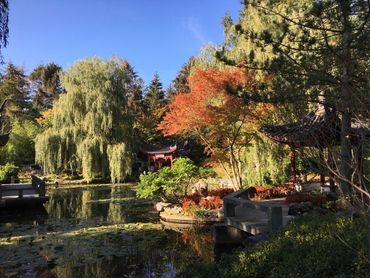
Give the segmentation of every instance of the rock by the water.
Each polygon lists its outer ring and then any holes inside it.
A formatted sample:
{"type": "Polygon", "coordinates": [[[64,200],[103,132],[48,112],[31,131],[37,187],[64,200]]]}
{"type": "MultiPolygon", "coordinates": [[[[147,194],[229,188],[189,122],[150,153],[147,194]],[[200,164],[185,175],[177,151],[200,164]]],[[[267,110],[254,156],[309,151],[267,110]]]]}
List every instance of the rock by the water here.
{"type": "Polygon", "coordinates": [[[170,214],[180,214],[184,211],[183,210],[181,207],[173,205],[168,206],[164,207],[164,212],[166,212],[170,214]]]}
{"type": "Polygon", "coordinates": [[[160,202],[155,204],[155,209],[159,212],[164,211],[164,207],[165,208],[169,206],[171,206],[171,205],[170,203],[160,202]]]}
{"type": "Polygon", "coordinates": [[[205,181],[201,180],[196,183],[192,185],[192,194],[193,194],[197,192],[201,193],[202,195],[206,195],[206,194],[208,190],[208,185],[205,181]]]}

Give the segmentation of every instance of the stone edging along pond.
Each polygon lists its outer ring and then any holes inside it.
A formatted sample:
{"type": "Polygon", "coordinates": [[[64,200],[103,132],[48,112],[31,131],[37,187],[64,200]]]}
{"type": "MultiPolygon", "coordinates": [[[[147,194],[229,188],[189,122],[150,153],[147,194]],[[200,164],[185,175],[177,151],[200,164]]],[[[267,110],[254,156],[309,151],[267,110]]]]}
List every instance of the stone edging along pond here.
{"type": "Polygon", "coordinates": [[[200,218],[192,216],[180,215],[176,215],[170,214],[164,211],[163,211],[159,213],[159,216],[162,221],[170,223],[187,224],[208,225],[216,223],[223,222],[224,218],[223,217],[219,217],[215,218],[216,217],[210,218],[200,218]]]}

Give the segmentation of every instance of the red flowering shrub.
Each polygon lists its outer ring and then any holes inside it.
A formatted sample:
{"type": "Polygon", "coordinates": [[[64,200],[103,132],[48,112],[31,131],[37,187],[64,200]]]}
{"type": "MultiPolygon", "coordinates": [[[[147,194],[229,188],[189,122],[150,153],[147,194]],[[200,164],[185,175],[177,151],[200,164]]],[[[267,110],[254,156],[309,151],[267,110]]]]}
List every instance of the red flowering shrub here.
{"type": "Polygon", "coordinates": [[[193,201],[195,200],[184,198],[181,203],[182,207],[183,210],[185,211],[189,210],[189,209],[197,206],[197,202],[193,201]]]}
{"type": "Polygon", "coordinates": [[[208,196],[217,196],[221,198],[222,198],[229,194],[234,192],[234,189],[230,188],[222,188],[224,189],[212,190],[208,192],[208,196]]]}
{"type": "Polygon", "coordinates": [[[203,198],[201,199],[199,203],[199,206],[206,209],[217,209],[222,207],[223,205],[223,200],[218,196],[211,196],[213,197],[203,198]]]}
{"type": "Polygon", "coordinates": [[[274,186],[272,187],[258,186],[253,187],[255,188],[257,192],[257,196],[254,198],[252,199],[257,200],[269,199],[274,198],[285,197],[290,189],[292,189],[288,186],[274,186]]]}
{"type": "Polygon", "coordinates": [[[197,192],[193,194],[187,196],[183,198],[181,202],[182,206],[182,208],[185,212],[191,208],[198,207],[211,210],[214,209],[218,209],[222,207],[223,205],[223,201],[222,199],[227,195],[233,192],[234,192],[234,190],[230,188],[223,188],[225,189],[212,190],[208,192],[207,197],[203,197],[197,192]]]}

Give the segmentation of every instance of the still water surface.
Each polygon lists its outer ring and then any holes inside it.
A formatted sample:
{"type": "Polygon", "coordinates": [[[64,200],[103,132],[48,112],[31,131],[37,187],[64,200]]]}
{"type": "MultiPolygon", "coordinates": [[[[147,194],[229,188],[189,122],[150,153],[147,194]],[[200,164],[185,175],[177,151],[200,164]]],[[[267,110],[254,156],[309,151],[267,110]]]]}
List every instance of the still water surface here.
{"type": "Polygon", "coordinates": [[[175,277],[197,260],[202,261],[208,261],[213,260],[213,245],[209,231],[194,229],[177,231],[171,230],[159,223],[158,215],[150,202],[136,199],[134,185],[123,184],[123,185],[77,186],[66,188],[48,189],[50,200],[45,204],[44,208],[36,210],[30,209],[18,211],[0,211],[0,276],[11,277],[175,277]]]}

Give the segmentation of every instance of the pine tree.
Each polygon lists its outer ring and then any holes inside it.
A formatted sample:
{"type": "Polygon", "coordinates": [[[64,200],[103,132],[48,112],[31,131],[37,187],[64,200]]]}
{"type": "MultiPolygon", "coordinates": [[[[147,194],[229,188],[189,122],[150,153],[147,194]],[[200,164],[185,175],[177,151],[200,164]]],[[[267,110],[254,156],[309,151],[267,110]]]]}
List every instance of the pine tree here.
{"type": "Polygon", "coordinates": [[[158,73],[155,73],[153,78],[150,83],[146,91],[146,93],[144,99],[145,104],[148,112],[152,114],[152,115],[156,114],[159,110],[165,106],[165,94],[162,87],[162,84],[159,77],[158,73]]]}
{"type": "Polygon", "coordinates": [[[143,117],[141,121],[140,132],[142,136],[142,145],[160,145],[164,142],[164,138],[162,134],[156,130],[156,126],[159,124],[162,119],[166,104],[165,93],[162,88],[162,84],[160,80],[159,75],[155,73],[153,78],[146,90],[146,92],[143,101],[143,105],[144,113],[143,117]]]}
{"type": "Polygon", "coordinates": [[[28,118],[28,113],[31,107],[29,97],[29,84],[27,79],[22,68],[19,68],[14,65],[9,63],[6,68],[5,73],[1,76],[0,83],[0,100],[1,104],[6,98],[8,101],[6,107],[5,106],[6,115],[10,120],[15,119],[23,119],[28,118]]]}
{"type": "MultiPolygon", "coordinates": [[[[354,115],[360,118],[369,118],[368,105],[370,101],[368,91],[370,30],[369,15],[369,1],[348,0],[344,1],[335,0],[325,1],[298,1],[282,0],[278,1],[256,0],[245,1],[245,7],[242,14],[243,20],[229,26],[231,33],[229,42],[233,43],[238,42],[243,43],[244,67],[267,72],[274,77],[274,92],[284,92],[277,95],[283,101],[308,100],[315,101],[318,94],[325,95],[331,105],[336,107],[341,115],[341,140],[340,171],[336,173],[340,181],[340,187],[345,194],[351,192],[350,183],[352,176],[352,147],[350,139],[351,123],[354,115]]],[[[229,47],[225,46],[223,50],[218,53],[218,57],[229,65],[236,65],[233,50],[229,51],[229,47]]],[[[245,93],[243,97],[249,97],[245,93]]]]}
{"type": "Polygon", "coordinates": [[[37,67],[30,73],[29,78],[30,79],[33,91],[33,96],[32,101],[34,106],[39,113],[51,108],[54,100],[58,98],[59,96],[64,90],[61,85],[60,78],[61,67],[53,63],[45,65],[40,65],[37,67]]]}

